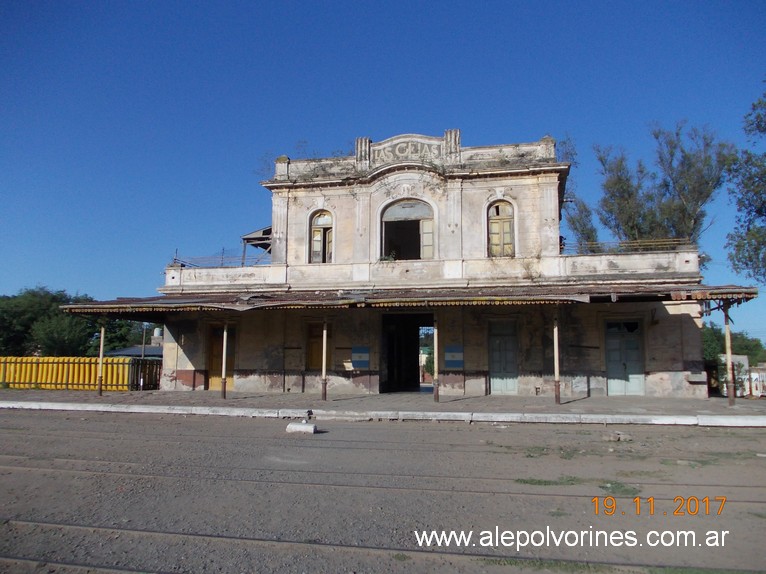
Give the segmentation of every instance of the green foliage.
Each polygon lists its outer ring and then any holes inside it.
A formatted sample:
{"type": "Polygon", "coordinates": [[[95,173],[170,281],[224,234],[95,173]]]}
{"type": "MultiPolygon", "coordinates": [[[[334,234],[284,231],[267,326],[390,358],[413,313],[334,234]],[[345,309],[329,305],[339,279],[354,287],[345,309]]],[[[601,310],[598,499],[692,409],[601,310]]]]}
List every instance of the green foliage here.
{"type": "MultiPolygon", "coordinates": [[[[21,356],[33,354],[38,350],[38,343],[34,338],[32,329],[36,322],[50,318],[60,313],[58,306],[73,302],[74,298],[70,296],[64,291],[51,291],[43,287],[39,287],[32,289],[25,289],[15,296],[4,296],[0,298],[0,355],[21,356]]],[[[87,300],[82,297],[77,300],[87,300]]]]}
{"type": "MultiPolygon", "coordinates": [[[[729,259],[735,271],[743,273],[760,283],[766,283],[766,153],[758,153],[748,150],[742,150],[730,170],[731,179],[735,186],[729,192],[737,208],[736,226],[734,230],[727,235],[727,247],[729,251],[729,259]]],[[[753,141],[766,136],[766,93],[752,105],[751,112],[745,116],[745,131],[753,141]]]]}
{"type": "Polygon", "coordinates": [[[577,197],[565,204],[565,214],[568,226],[572,231],[575,237],[577,254],[595,253],[601,251],[597,245],[598,237],[597,230],[593,222],[593,215],[592,211],[585,201],[577,197]]]}
{"type": "Polygon", "coordinates": [[[731,337],[732,339],[732,350],[733,354],[742,355],[747,355],[749,360],[749,365],[754,366],[761,362],[766,362],[766,351],[760,339],[749,337],[747,333],[739,332],[734,332],[731,337]]]}
{"type": "Polygon", "coordinates": [[[83,354],[88,348],[94,336],[94,331],[92,323],[80,317],[56,313],[38,319],[31,327],[30,334],[33,348],[42,356],[78,356],[83,354]]]}
{"type": "Polygon", "coordinates": [[[429,347],[426,357],[424,368],[429,375],[433,376],[434,372],[434,358],[433,349],[429,347]]]}
{"type": "Polygon", "coordinates": [[[690,239],[696,243],[704,230],[706,207],[717,190],[724,185],[728,169],[736,159],[735,146],[725,142],[717,142],[714,134],[706,129],[692,128],[684,135],[684,123],[678,123],[674,131],[655,128],[652,133],[657,145],[657,165],[659,169],[658,179],[654,188],[659,222],[666,237],[690,239]]]}
{"type": "Polygon", "coordinates": [[[23,290],[14,296],[0,296],[0,356],[27,356],[34,355],[57,356],[97,356],[99,349],[99,334],[101,323],[105,325],[105,351],[141,343],[142,334],[141,323],[121,320],[105,319],[100,322],[93,318],[67,314],[60,310],[61,305],[91,301],[89,296],[72,296],[63,291],[51,291],[44,287],[23,290]]]}
{"type": "Polygon", "coordinates": [[[641,161],[637,162],[635,170],[630,168],[625,151],[614,153],[611,147],[603,148],[595,145],[594,150],[601,169],[603,195],[598,204],[597,213],[600,221],[618,241],[629,241],[656,237],[656,215],[652,195],[646,188],[649,173],[641,161]]]}
{"type": "MultiPolygon", "coordinates": [[[[766,362],[766,349],[760,339],[751,337],[745,332],[731,332],[732,350],[732,354],[737,355],[747,355],[749,364],[754,366],[762,362],[766,362]]],[[[707,361],[718,361],[718,357],[725,352],[725,336],[722,328],[715,324],[706,324],[703,325],[702,333],[703,343],[703,358],[707,361]]]]}
{"type": "Polygon", "coordinates": [[[717,361],[719,355],[725,351],[725,343],[723,330],[717,324],[703,324],[702,335],[703,357],[705,361],[717,361]]]}
{"type": "MultiPolygon", "coordinates": [[[[104,347],[105,351],[109,351],[135,345],[140,345],[142,341],[143,331],[142,324],[137,322],[115,319],[110,319],[105,322],[105,336],[104,347]]],[[[96,336],[91,342],[91,344],[87,351],[87,356],[98,356],[99,347],[99,340],[96,336]]],[[[148,340],[151,336],[151,329],[154,327],[149,327],[146,334],[148,340]]]]}
{"type": "MultiPolygon", "coordinates": [[[[706,208],[716,192],[725,182],[730,167],[736,159],[735,149],[731,144],[718,141],[713,133],[706,129],[686,128],[682,121],[672,131],[657,127],[651,132],[656,144],[656,171],[652,171],[640,160],[632,167],[625,150],[616,151],[611,147],[593,146],[602,176],[602,195],[594,212],[601,223],[617,241],[632,241],[652,239],[681,239],[697,242],[705,229],[707,213],[706,208]]],[[[574,200],[566,209],[567,222],[574,235],[580,252],[587,252],[587,244],[597,240],[592,211],[583,201],[574,200]]]]}
{"type": "MultiPolygon", "coordinates": [[[[580,254],[592,253],[600,251],[597,245],[598,239],[597,229],[593,223],[593,212],[586,202],[577,196],[576,181],[570,172],[567,181],[567,196],[564,203],[564,214],[568,227],[573,233],[576,245],[576,252],[580,254]]],[[[572,168],[578,167],[577,151],[573,140],[568,136],[556,144],[557,161],[569,163],[572,168]]]]}
{"type": "Polygon", "coordinates": [[[706,208],[717,190],[724,184],[728,169],[735,159],[735,148],[729,143],[716,141],[715,135],[707,129],[692,128],[686,131],[680,122],[673,131],[655,127],[652,133],[656,143],[656,160],[657,172],[650,172],[640,160],[631,170],[624,150],[614,154],[611,148],[595,148],[604,180],[602,186],[603,194],[597,212],[602,223],[619,241],[649,239],[687,239],[697,243],[705,228],[706,208]]]}

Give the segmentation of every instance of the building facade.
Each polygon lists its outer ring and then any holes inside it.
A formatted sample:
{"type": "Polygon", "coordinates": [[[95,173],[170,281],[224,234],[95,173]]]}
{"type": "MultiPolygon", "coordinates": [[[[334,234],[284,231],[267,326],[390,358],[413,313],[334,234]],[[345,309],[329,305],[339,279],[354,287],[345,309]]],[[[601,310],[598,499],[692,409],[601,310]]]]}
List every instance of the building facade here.
{"type": "Polygon", "coordinates": [[[223,385],[234,391],[313,392],[344,393],[372,393],[419,390],[419,338],[424,329],[433,333],[437,389],[439,393],[466,395],[502,394],[509,395],[552,394],[558,380],[563,397],[587,394],[707,397],[700,333],[702,312],[712,305],[739,304],[757,295],[753,288],[702,286],[697,247],[679,242],[644,245],[622,244],[598,253],[569,254],[561,237],[560,224],[569,165],[556,160],[555,142],[550,136],[533,143],[462,148],[459,130],[447,130],[442,138],[404,134],[377,143],[358,137],[353,156],[300,160],[278,157],[273,178],[261,183],[272,192],[272,225],[244,237],[245,243],[271,253],[269,264],[201,267],[178,261],[168,266],[160,297],[79,305],[71,311],[110,313],[165,323],[161,389],[172,390],[217,390],[223,385]]]}

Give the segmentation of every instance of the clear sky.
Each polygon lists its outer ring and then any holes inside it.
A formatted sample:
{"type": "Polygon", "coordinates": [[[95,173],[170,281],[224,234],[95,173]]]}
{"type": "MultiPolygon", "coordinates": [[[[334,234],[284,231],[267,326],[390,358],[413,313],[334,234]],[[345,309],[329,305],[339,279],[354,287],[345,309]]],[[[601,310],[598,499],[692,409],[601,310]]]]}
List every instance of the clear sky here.
{"type": "MultiPolygon", "coordinates": [[[[0,294],[13,295],[25,287],[45,286],[104,299],[126,296],[152,296],[164,281],[163,269],[176,252],[185,257],[213,255],[223,249],[239,250],[239,236],[270,224],[270,195],[258,182],[271,176],[271,160],[279,155],[350,153],[358,135],[378,141],[404,132],[440,136],[448,128],[460,128],[465,147],[534,141],[547,134],[575,140],[581,165],[573,174],[579,194],[594,206],[601,192],[592,145],[623,147],[632,158],[653,162],[652,124],[672,128],[678,120],[713,129],[720,137],[743,147],[742,119],[766,86],[766,1],[588,2],[454,1],[306,2],[3,0],[0,11],[0,294]]],[[[753,284],[729,271],[724,244],[735,210],[722,190],[711,212],[714,220],[701,245],[714,259],[704,276],[706,284],[753,284]]],[[[734,327],[766,340],[766,288],[759,300],[733,310],[734,327]]]]}

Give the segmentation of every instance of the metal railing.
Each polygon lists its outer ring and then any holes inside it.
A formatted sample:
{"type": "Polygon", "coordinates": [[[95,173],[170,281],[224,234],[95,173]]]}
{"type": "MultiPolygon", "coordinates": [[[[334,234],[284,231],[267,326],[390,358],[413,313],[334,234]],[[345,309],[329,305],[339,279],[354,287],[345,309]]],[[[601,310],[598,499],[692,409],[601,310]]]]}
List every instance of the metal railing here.
{"type": "Polygon", "coordinates": [[[224,249],[220,254],[216,255],[197,257],[182,257],[177,254],[173,257],[172,265],[177,266],[198,268],[235,267],[241,267],[261,265],[269,265],[271,262],[271,254],[265,251],[256,255],[236,255],[224,249]]]}
{"type": "MultiPolygon", "coordinates": [[[[609,242],[583,242],[565,241],[560,252],[564,255],[606,254],[622,254],[661,251],[673,251],[685,248],[696,249],[697,245],[687,239],[648,239],[640,240],[609,242]]],[[[200,257],[183,257],[177,254],[173,257],[172,265],[184,267],[198,268],[241,267],[271,264],[271,253],[265,251],[256,255],[233,254],[233,250],[222,249],[220,254],[200,257]]]]}
{"type": "Polygon", "coordinates": [[[696,249],[697,247],[690,239],[646,239],[644,240],[636,240],[612,242],[566,242],[561,252],[569,255],[580,254],[611,254],[634,253],[657,251],[673,251],[685,248],[696,249]]]}

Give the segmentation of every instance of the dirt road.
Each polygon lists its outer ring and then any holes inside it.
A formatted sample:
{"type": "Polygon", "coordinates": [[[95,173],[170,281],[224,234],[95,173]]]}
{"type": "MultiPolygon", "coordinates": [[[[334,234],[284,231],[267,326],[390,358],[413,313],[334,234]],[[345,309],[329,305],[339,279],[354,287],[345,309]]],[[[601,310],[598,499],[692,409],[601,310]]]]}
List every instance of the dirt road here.
{"type": "Polygon", "coordinates": [[[766,552],[766,430],[556,425],[469,425],[462,423],[320,423],[320,435],[285,434],[286,421],[216,417],[8,411],[0,413],[0,570],[8,572],[435,572],[597,571],[646,572],[650,566],[699,567],[763,571],[766,552]],[[433,536],[452,536],[440,545],[433,536]]]}

